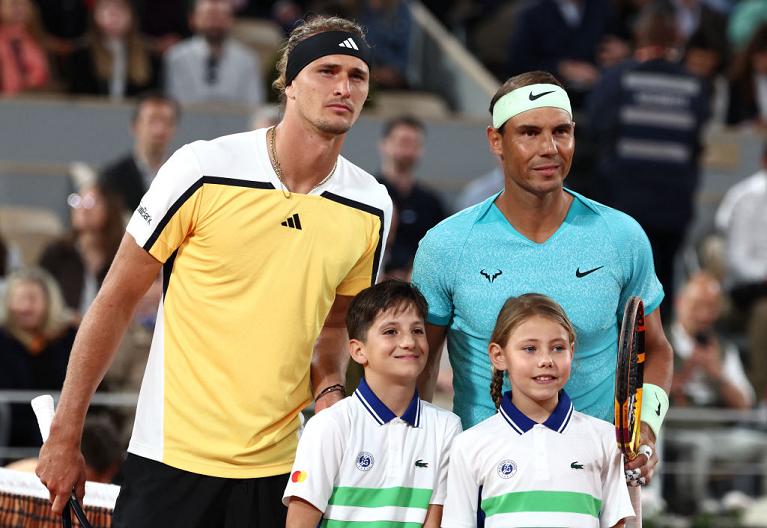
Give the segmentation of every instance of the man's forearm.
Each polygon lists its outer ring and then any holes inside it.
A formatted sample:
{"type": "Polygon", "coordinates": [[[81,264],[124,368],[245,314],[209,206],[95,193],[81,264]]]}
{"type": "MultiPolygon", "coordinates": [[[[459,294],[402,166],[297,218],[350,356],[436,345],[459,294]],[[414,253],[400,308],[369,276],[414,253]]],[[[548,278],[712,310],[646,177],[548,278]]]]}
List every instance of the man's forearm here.
{"type": "Polygon", "coordinates": [[[326,325],[323,329],[315,345],[311,368],[312,397],[316,398],[320,391],[330,386],[338,384],[344,385],[349,358],[348,347],[348,335],[345,328],[334,326],[330,327],[326,325]]]}

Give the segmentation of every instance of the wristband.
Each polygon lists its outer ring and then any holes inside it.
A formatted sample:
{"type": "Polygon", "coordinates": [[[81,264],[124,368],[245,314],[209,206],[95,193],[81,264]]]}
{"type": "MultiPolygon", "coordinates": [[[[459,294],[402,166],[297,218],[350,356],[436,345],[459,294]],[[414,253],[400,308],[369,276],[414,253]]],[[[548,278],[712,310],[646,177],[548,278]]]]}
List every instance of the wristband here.
{"type": "Polygon", "coordinates": [[[661,426],[669,407],[669,401],[668,396],[662,388],[654,384],[644,383],[642,388],[643,394],[642,398],[643,402],[641,413],[641,421],[647,423],[655,435],[657,440],[661,426]]]}
{"type": "Polygon", "coordinates": [[[327,387],[321,390],[318,395],[314,399],[315,403],[321,398],[329,393],[338,391],[341,392],[344,397],[346,396],[345,389],[344,385],[339,384],[335,384],[327,387]]]}

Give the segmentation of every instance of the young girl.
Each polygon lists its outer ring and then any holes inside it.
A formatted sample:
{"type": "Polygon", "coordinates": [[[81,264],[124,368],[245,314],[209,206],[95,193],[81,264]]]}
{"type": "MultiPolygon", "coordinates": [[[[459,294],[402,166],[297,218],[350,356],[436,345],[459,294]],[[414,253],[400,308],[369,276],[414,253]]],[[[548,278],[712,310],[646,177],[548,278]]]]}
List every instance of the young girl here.
{"type": "Polygon", "coordinates": [[[506,301],[498,316],[489,347],[489,354],[494,370],[491,392],[499,413],[455,437],[450,459],[446,499],[442,524],[443,528],[476,527],[478,517],[485,517],[486,527],[602,527],[621,526],[624,519],[633,515],[623,471],[622,457],[617,447],[613,425],[575,411],[563,388],[569,378],[576,336],[573,326],[560,306],[550,298],[539,294],[526,294],[506,301]],[[513,390],[502,394],[504,371],[508,373],[513,390]]]}

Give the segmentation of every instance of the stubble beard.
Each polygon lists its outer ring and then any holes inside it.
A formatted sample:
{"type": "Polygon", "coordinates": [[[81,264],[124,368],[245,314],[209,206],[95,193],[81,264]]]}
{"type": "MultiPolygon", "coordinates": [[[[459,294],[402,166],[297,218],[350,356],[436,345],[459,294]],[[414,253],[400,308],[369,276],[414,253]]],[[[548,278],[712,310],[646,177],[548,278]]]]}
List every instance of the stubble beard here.
{"type": "Polygon", "coordinates": [[[315,123],[315,127],[321,132],[327,134],[338,135],[342,135],[348,132],[353,124],[341,123],[334,123],[327,121],[321,120],[315,123]]]}

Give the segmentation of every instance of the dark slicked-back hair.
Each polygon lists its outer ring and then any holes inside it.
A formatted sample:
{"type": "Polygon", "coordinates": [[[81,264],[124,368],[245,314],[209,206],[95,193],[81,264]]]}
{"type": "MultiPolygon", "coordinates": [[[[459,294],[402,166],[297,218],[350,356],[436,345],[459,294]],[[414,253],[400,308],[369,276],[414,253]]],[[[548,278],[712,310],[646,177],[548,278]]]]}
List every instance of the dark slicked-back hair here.
{"type": "Polygon", "coordinates": [[[413,284],[398,280],[387,280],[361,291],[352,301],[347,312],[346,321],[347,330],[350,338],[365,342],[368,331],[377,317],[383,312],[392,309],[399,312],[414,308],[419,316],[425,321],[428,313],[428,306],[426,300],[420,292],[413,284]]]}
{"type": "MultiPolygon", "coordinates": [[[[495,105],[500,98],[516,89],[526,86],[537,84],[554,84],[564,89],[564,85],[551,73],[544,71],[536,70],[519,74],[508,79],[501,85],[491,100],[489,111],[492,119],[493,110],[495,105]]],[[[503,125],[498,129],[502,134],[504,127],[503,125]]]]}
{"type": "Polygon", "coordinates": [[[423,121],[412,115],[402,115],[390,119],[386,121],[382,129],[382,137],[384,138],[388,137],[395,128],[401,125],[416,129],[425,134],[426,130],[423,121]]]}
{"type": "Polygon", "coordinates": [[[159,91],[147,91],[141,94],[140,94],[133,109],[132,118],[132,123],[136,122],[144,105],[147,104],[162,104],[167,105],[173,108],[176,122],[177,124],[181,116],[181,108],[179,103],[174,99],[166,95],[159,91]]]}

